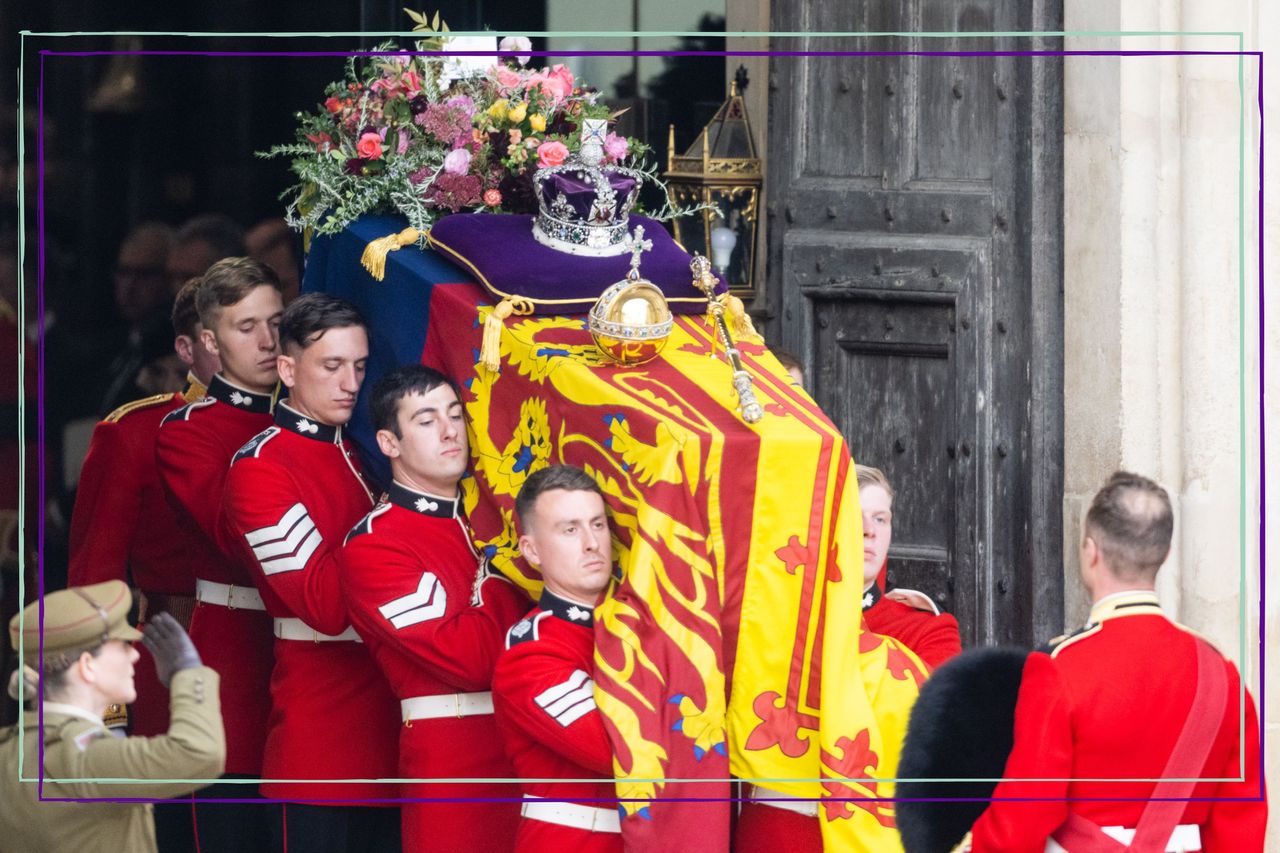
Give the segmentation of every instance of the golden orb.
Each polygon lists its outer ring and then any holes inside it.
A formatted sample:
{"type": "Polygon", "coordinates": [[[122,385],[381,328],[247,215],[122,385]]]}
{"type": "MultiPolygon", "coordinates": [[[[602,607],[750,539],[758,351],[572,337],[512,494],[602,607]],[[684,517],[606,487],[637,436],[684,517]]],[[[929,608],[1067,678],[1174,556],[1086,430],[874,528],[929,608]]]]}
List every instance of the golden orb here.
{"type": "Polygon", "coordinates": [[[642,364],[658,356],[670,335],[673,323],[671,312],[664,296],[658,287],[647,280],[630,277],[611,285],[595,303],[588,316],[588,324],[596,345],[610,359],[624,367],[642,364]]]}

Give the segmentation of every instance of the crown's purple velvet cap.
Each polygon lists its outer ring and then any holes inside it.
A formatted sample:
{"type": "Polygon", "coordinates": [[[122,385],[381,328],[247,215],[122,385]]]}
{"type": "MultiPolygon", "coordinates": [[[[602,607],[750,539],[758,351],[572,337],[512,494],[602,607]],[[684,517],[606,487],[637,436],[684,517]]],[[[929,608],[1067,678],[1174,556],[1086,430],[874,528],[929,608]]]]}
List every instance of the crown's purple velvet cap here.
{"type": "MultiPolygon", "coordinates": [[[[481,286],[499,299],[508,293],[536,300],[558,300],[553,303],[534,301],[535,314],[585,314],[607,287],[626,277],[630,267],[630,252],[610,257],[585,257],[562,252],[536,241],[532,232],[534,216],[460,212],[440,219],[433,225],[427,240],[438,252],[479,272],[481,286]]],[[[659,221],[633,214],[629,219],[629,229],[644,225],[644,239],[651,240],[654,246],[641,257],[640,274],[660,288],[670,301],[670,307],[673,313],[701,313],[706,310],[705,296],[693,286],[690,268],[691,256],[675,241],[659,221]]],[[[718,293],[727,289],[721,280],[718,293]]]]}
{"type": "MultiPolygon", "coordinates": [[[[586,221],[592,207],[596,200],[596,188],[594,182],[586,178],[585,173],[576,171],[566,171],[551,174],[542,181],[540,189],[544,209],[549,210],[558,195],[563,194],[575,212],[577,220],[586,221]]],[[[616,193],[612,216],[617,217],[637,183],[636,179],[617,172],[606,171],[605,172],[611,187],[616,193]]]]}

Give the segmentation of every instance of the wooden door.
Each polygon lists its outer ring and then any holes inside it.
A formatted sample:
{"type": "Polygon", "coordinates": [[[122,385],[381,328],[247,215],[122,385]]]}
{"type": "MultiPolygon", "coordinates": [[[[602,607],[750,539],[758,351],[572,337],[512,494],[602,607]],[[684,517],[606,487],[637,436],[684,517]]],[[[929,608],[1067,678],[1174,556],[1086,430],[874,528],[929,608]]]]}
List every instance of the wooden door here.
{"type": "MultiPolygon", "coordinates": [[[[811,392],[847,436],[855,460],[885,469],[897,493],[889,570],[893,584],[923,590],[959,618],[965,643],[1040,643],[1062,628],[1062,109],[1060,57],[1038,56],[773,56],[771,59],[767,200],[768,230],[767,336],[800,355],[811,392]]],[[[773,0],[774,32],[1041,31],[1061,29],[1061,2],[1034,5],[1034,12],[1011,0],[881,3],[861,0],[773,0]]],[[[1061,49],[1060,39],[807,36],[773,40],[774,51],[1004,51],[1061,49]]]]}

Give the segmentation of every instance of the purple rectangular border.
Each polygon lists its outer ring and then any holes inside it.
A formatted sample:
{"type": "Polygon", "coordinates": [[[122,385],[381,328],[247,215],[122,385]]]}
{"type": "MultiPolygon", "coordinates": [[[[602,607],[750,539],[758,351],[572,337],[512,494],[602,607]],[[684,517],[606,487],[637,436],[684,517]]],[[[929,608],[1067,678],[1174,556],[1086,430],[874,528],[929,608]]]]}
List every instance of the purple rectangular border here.
{"type": "MultiPolygon", "coordinates": [[[[1265,186],[1265,120],[1263,116],[1263,51],[1135,50],[867,51],[770,51],[766,50],[680,51],[583,50],[579,51],[520,51],[523,56],[765,56],[1065,56],[1258,56],[1258,281],[1258,451],[1260,522],[1258,533],[1258,659],[1258,753],[1262,762],[1266,757],[1266,610],[1266,405],[1266,358],[1265,237],[1263,201],[1265,186]]],[[[37,338],[37,467],[40,478],[36,489],[41,508],[45,502],[45,56],[194,56],[260,58],[267,56],[371,56],[399,54],[404,51],[200,51],[196,50],[80,51],[40,50],[40,81],[37,86],[36,162],[37,166],[36,218],[37,237],[36,318],[37,338]]],[[[43,511],[37,521],[37,565],[38,619],[41,625],[39,663],[44,670],[45,578],[45,519],[43,511]]],[[[192,798],[44,797],[44,774],[37,776],[37,799],[46,802],[98,803],[106,802],[133,803],[189,802],[192,798]]],[[[1045,798],[894,798],[855,798],[862,802],[1039,802],[1045,798]]],[[[516,802],[516,798],[414,798],[361,799],[363,803],[469,802],[516,802]]],[[[1266,799],[1264,775],[1260,766],[1258,798],[1195,797],[1172,798],[1171,802],[1255,802],[1266,799]]],[[[284,803],[298,800],[249,798],[201,799],[202,803],[284,803]]],[[[657,798],[643,802],[745,802],[740,798],[657,798]]],[[[445,55],[488,56],[490,51],[459,51],[439,51],[445,55]]],[[[1133,802],[1133,798],[1095,798],[1086,802],[1133,802]]],[[[44,702],[38,706],[38,725],[45,726],[44,702]]],[[[44,768],[45,744],[41,738],[38,756],[44,768]]],[[[1078,802],[1079,798],[1052,798],[1052,802],[1078,802]]],[[[601,802],[637,802],[641,800],[613,799],[601,802]]],[[[889,33],[894,37],[910,37],[910,33],[889,33]]],[[[835,802],[846,802],[851,798],[826,798],[835,802]]]]}

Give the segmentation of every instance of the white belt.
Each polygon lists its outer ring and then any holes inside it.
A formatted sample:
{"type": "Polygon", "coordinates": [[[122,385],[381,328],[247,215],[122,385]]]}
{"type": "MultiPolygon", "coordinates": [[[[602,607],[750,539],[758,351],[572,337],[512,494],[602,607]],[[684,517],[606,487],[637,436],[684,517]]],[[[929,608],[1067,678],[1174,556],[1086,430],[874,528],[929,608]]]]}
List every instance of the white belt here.
{"type": "Polygon", "coordinates": [[[491,691],[482,692],[421,696],[401,700],[402,720],[406,722],[417,720],[490,714],[494,713],[491,691]]]}
{"type": "Polygon", "coordinates": [[[265,610],[265,605],[257,588],[231,585],[197,578],[196,585],[196,599],[201,602],[225,607],[229,609],[265,610]]]}
{"type": "Polygon", "coordinates": [[[527,795],[522,805],[521,816],[534,820],[596,832],[621,833],[619,813],[615,809],[597,808],[578,804],[549,801],[527,795]]]}
{"type": "MultiPolygon", "coordinates": [[[[1165,849],[1167,853],[1191,853],[1202,850],[1199,824],[1185,824],[1176,826],[1169,839],[1165,849]]],[[[1119,826],[1100,827],[1103,833],[1126,845],[1131,844],[1136,829],[1119,826]]],[[[1065,849],[1052,837],[1046,841],[1045,853],[1068,853],[1065,849]]]]}
{"type": "Polygon", "coordinates": [[[274,634],[276,638],[295,641],[326,642],[346,641],[363,642],[353,627],[349,627],[339,635],[329,635],[316,631],[298,618],[275,618],[274,623],[274,634]]]}
{"type": "Polygon", "coordinates": [[[777,808],[816,818],[820,815],[818,809],[819,803],[815,800],[802,800],[785,793],[766,788],[756,785],[752,785],[749,790],[749,799],[757,802],[761,805],[777,808]]]}

